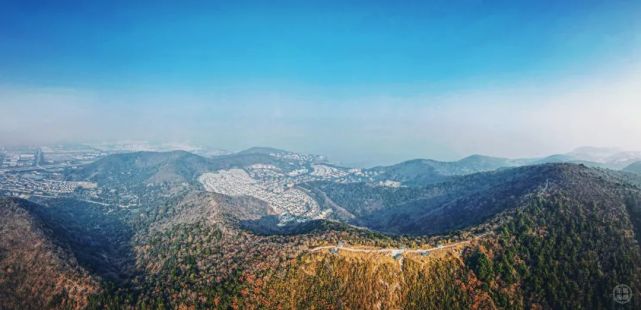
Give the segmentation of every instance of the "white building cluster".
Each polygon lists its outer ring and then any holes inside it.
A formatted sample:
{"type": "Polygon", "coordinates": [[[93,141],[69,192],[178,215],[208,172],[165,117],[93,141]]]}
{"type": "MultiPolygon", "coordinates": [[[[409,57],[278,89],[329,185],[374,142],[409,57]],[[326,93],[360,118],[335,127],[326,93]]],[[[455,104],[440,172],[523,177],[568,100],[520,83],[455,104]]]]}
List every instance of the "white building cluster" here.
{"type": "Polygon", "coordinates": [[[280,215],[284,218],[297,217],[302,217],[310,219],[322,218],[326,216],[328,212],[322,212],[317,202],[313,199],[304,191],[291,185],[284,184],[276,178],[271,179],[257,180],[253,178],[244,170],[239,169],[230,169],[210,173],[206,173],[200,176],[199,180],[208,191],[234,196],[250,196],[265,201],[280,215]]]}

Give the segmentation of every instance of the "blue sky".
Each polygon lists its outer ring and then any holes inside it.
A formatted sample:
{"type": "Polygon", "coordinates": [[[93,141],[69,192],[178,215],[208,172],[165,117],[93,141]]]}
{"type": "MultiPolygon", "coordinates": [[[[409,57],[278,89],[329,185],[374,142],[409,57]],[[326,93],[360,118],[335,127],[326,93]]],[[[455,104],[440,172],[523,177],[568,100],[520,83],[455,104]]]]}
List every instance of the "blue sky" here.
{"type": "MultiPolygon", "coordinates": [[[[609,82],[624,86],[636,82],[641,52],[641,1],[603,1],[251,1],[205,1],[201,2],[143,1],[0,1],[0,99],[4,99],[6,125],[0,125],[0,143],[139,138],[180,140],[235,149],[259,143],[303,151],[321,152],[346,162],[355,157],[372,156],[371,162],[387,162],[409,157],[457,158],[471,152],[515,156],[573,147],[580,143],[603,144],[613,139],[594,140],[556,137],[568,124],[553,124],[555,144],[545,135],[537,137],[534,128],[504,125],[508,116],[476,114],[490,119],[483,123],[473,120],[461,124],[461,134],[438,132],[438,126],[422,126],[440,112],[447,126],[461,121],[453,111],[461,106],[486,111],[502,105],[517,112],[551,109],[545,102],[573,96],[609,82]],[[530,137],[531,147],[497,145],[490,132],[505,135],[507,140],[530,137]],[[42,110],[46,125],[33,120],[27,112],[42,110]],[[487,135],[475,137],[468,132],[488,130],[487,135]]],[[[616,93],[608,95],[608,105],[619,101],[616,93]]],[[[627,98],[630,107],[637,98],[627,98]]]]}

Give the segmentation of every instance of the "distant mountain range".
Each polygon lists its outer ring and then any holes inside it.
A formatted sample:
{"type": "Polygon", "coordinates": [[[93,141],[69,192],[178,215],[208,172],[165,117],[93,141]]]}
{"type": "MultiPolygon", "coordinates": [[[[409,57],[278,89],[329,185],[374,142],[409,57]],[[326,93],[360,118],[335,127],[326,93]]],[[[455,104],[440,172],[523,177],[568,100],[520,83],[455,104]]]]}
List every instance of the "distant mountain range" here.
{"type": "Polygon", "coordinates": [[[473,155],[457,161],[451,162],[445,162],[427,159],[417,159],[404,162],[391,166],[377,167],[367,170],[376,175],[376,178],[380,180],[391,180],[400,182],[406,185],[422,185],[440,182],[445,180],[449,177],[496,170],[501,168],[514,167],[520,166],[526,164],[526,161],[515,160],[477,155],[473,155]]]}
{"type": "MultiPolygon", "coordinates": [[[[515,204],[514,196],[533,191],[544,183],[548,186],[559,183],[561,176],[578,166],[550,165],[558,162],[579,163],[588,167],[602,167],[607,162],[619,162],[623,156],[610,150],[583,148],[567,154],[547,157],[543,159],[517,160],[474,155],[455,162],[443,162],[423,159],[407,161],[396,165],[366,169],[354,169],[331,165],[321,156],[300,154],[271,148],[250,148],[237,153],[207,158],[183,151],[175,151],[162,153],[140,152],[111,155],[83,167],[67,171],[67,178],[71,180],[96,182],[99,186],[109,188],[144,188],[153,185],[167,186],[174,190],[179,187],[201,189],[200,176],[212,171],[246,170],[255,185],[239,185],[233,190],[255,198],[271,201],[272,214],[263,219],[256,219],[252,222],[245,221],[246,226],[262,232],[281,231],[288,225],[296,225],[293,219],[306,221],[317,218],[324,218],[395,234],[434,234],[469,226],[494,215],[505,205],[515,204]],[[303,211],[290,210],[287,202],[278,200],[277,188],[283,186],[298,190],[297,195],[302,195],[317,206],[308,205],[303,211]],[[469,210],[478,207],[478,212],[457,213],[451,210],[469,210]]],[[[638,165],[632,164],[624,170],[633,173],[638,165]]],[[[240,182],[233,173],[226,182],[240,182]]],[[[224,189],[218,193],[229,194],[224,189]]],[[[215,184],[211,191],[218,191],[215,184]]]]}
{"type": "MultiPolygon", "coordinates": [[[[234,168],[241,168],[256,164],[270,164],[286,171],[291,171],[313,164],[330,164],[324,156],[303,154],[265,147],[254,147],[240,152],[210,157],[204,157],[184,151],[159,152],[139,152],[125,153],[107,157],[82,168],[71,175],[73,179],[93,180],[95,176],[100,176],[103,183],[113,179],[117,183],[143,183],[147,182],[156,183],[168,182],[173,183],[189,182],[199,175],[206,171],[234,168]],[[126,177],[135,171],[135,179],[126,177]]],[[[396,181],[409,186],[431,184],[441,182],[451,177],[506,168],[549,163],[575,163],[593,167],[607,168],[617,170],[636,171],[634,162],[641,162],[641,153],[619,151],[615,149],[584,147],[566,154],[552,155],[544,158],[522,159],[511,159],[478,155],[473,155],[457,161],[447,162],[428,159],[416,159],[389,166],[380,166],[362,170],[364,175],[370,176],[372,181],[396,181]]],[[[349,172],[350,168],[331,165],[338,169],[349,172]]]]}
{"type": "Polygon", "coordinates": [[[84,180],[93,180],[105,183],[111,182],[120,183],[134,183],[138,184],[151,183],[173,183],[190,182],[194,180],[201,174],[208,171],[233,168],[244,167],[254,164],[272,164],[286,170],[295,169],[296,165],[291,161],[308,160],[312,161],[321,157],[318,156],[298,154],[290,152],[267,148],[253,148],[236,153],[207,157],[198,155],[185,151],[153,152],[145,151],[113,154],[69,173],[73,179],[84,180]]]}
{"type": "Polygon", "coordinates": [[[68,177],[72,180],[83,180],[96,182],[102,185],[122,185],[126,186],[143,185],[150,183],[188,183],[199,175],[210,169],[209,159],[184,151],[172,151],[167,153],[149,152],[138,152],[117,154],[108,156],[74,171],[70,171],[68,177]]]}
{"type": "Polygon", "coordinates": [[[475,155],[467,157],[458,161],[446,162],[427,159],[416,159],[390,166],[376,167],[369,170],[377,174],[379,179],[388,179],[400,182],[407,185],[426,184],[441,182],[449,177],[496,170],[498,169],[549,163],[568,163],[583,164],[590,167],[606,168],[616,170],[621,170],[636,162],[641,161],[641,152],[631,152],[608,148],[583,147],[565,154],[551,155],[543,158],[513,159],[475,155]]]}

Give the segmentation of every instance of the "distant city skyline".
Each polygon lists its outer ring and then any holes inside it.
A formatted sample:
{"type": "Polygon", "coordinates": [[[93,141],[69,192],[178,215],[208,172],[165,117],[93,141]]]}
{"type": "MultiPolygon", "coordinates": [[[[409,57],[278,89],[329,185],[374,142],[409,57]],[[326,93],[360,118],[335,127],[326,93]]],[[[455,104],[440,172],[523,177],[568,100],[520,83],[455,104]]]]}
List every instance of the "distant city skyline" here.
{"type": "Polygon", "coordinates": [[[617,147],[628,150],[641,150],[641,13],[639,1],[540,1],[528,3],[480,1],[412,3],[332,1],[299,3],[223,2],[185,6],[165,2],[133,3],[117,1],[102,3],[62,1],[48,4],[23,1],[4,4],[0,14],[0,145],[39,144],[133,140],[199,144],[233,151],[259,145],[324,155],[337,162],[361,165],[387,164],[413,158],[455,160],[473,154],[518,158],[563,153],[582,146],[617,147]]]}

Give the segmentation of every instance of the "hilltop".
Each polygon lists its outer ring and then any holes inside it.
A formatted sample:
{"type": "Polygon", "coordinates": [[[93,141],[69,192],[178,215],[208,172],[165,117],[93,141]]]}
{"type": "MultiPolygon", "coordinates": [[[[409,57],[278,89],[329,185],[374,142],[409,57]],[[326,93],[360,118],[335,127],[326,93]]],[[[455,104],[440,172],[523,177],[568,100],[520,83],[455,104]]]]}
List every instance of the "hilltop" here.
{"type": "Polygon", "coordinates": [[[118,185],[133,186],[150,183],[189,183],[199,175],[209,170],[211,165],[208,159],[185,151],[172,151],[170,152],[136,152],[111,155],[78,169],[68,171],[69,178],[73,180],[85,180],[95,182],[101,185],[118,185]]]}

